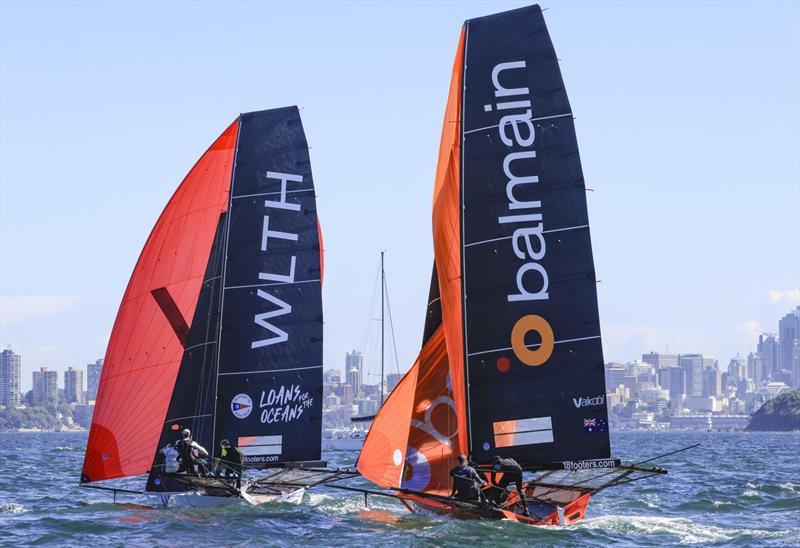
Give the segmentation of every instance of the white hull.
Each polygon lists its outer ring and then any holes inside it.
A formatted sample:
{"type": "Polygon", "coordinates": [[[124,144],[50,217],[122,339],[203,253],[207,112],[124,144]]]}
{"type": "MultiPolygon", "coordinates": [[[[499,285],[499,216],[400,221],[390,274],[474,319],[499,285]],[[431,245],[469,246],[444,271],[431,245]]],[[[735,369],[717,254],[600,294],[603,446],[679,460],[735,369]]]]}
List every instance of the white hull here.
{"type": "Polygon", "coordinates": [[[225,497],[202,495],[195,492],[155,493],[158,506],[166,508],[203,508],[237,503],[244,501],[255,506],[266,503],[275,502],[301,504],[305,491],[304,487],[278,495],[268,495],[248,494],[245,489],[242,493],[242,497],[225,497]]]}

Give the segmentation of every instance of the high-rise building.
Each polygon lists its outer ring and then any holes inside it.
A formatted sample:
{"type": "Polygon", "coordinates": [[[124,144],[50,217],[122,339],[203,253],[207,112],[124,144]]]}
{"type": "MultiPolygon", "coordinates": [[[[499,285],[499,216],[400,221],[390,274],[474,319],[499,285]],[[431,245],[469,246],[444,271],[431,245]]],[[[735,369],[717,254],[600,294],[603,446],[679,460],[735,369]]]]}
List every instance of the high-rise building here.
{"type": "Polygon", "coordinates": [[[626,365],[626,370],[628,374],[634,376],[637,380],[637,382],[656,382],[655,367],[651,364],[647,362],[637,360],[626,365]]]}
{"type": "Polygon", "coordinates": [[[85,404],[83,386],[83,371],[72,367],[69,367],[67,371],[64,372],[64,401],[68,403],[85,404]]]}
{"type": "Polygon", "coordinates": [[[626,371],[623,364],[613,362],[605,364],[605,372],[606,390],[610,393],[615,391],[620,386],[625,384],[625,379],[626,371]]]}
{"type": "Polygon", "coordinates": [[[21,356],[15,353],[9,348],[0,353],[0,405],[9,406],[17,406],[21,404],[20,384],[21,376],[21,356]]]}
{"type": "Polygon", "coordinates": [[[46,367],[41,367],[39,371],[34,371],[32,376],[33,384],[32,405],[43,406],[55,405],[58,404],[58,393],[57,372],[48,370],[46,367]]]}
{"type": "Polygon", "coordinates": [[[779,350],[778,354],[779,364],[779,368],[783,370],[792,371],[793,359],[793,349],[800,345],[800,305],[795,310],[790,312],[779,321],[779,327],[778,331],[779,339],[779,350]]]}
{"type": "Polygon", "coordinates": [[[733,384],[738,383],[747,378],[747,361],[738,355],[730,360],[728,370],[727,370],[729,382],[733,384]]]}
{"type": "Polygon", "coordinates": [[[764,333],[759,336],[759,341],[757,347],[757,353],[761,356],[763,364],[763,378],[766,379],[770,377],[779,370],[779,345],[777,335],[773,333],[764,333]]]}
{"type": "Polygon", "coordinates": [[[680,367],[684,369],[686,376],[686,392],[687,396],[703,396],[703,372],[704,360],[702,354],[684,354],[679,356],[680,367]]]}
{"type": "Polygon", "coordinates": [[[658,370],[658,382],[662,389],[669,390],[670,399],[679,398],[686,394],[686,377],[684,369],[676,365],[672,367],[663,367],[658,370]]]}
{"type": "Polygon", "coordinates": [[[798,344],[792,348],[792,388],[800,388],[800,344],[798,344]]]}
{"type": "Polygon", "coordinates": [[[391,373],[386,376],[386,382],[387,384],[386,388],[387,394],[394,390],[394,389],[399,383],[402,378],[403,378],[404,374],[398,373],[391,373]]]}
{"type": "Polygon", "coordinates": [[[361,353],[355,350],[351,351],[346,354],[345,374],[346,374],[346,382],[352,386],[354,394],[358,394],[362,385],[363,373],[362,366],[363,366],[361,353]]]}
{"type": "Polygon", "coordinates": [[[96,400],[98,392],[100,379],[101,377],[104,360],[99,358],[95,363],[87,365],[87,400],[92,401],[96,400]]]}
{"type": "Polygon", "coordinates": [[[721,397],[722,393],[721,373],[717,366],[712,367],[704,367],[703,372],[703,396],[721,397]]]}
{"type": "Polygon", "coordinates": [[[342,374],[341,370],[335,369],[330,369],[323,372],[325,383],[330,384],[338,384],[342,382],[342,374]]]}
{"type": "Polygon", "coordinates": [[[760,353],[748,353],[747,362],[747,377],[752,380],[756,388],[759,387],[767,376],[765,370],[764,361],[760,353]]]}
{"type": "Polygon", "coordinates": [[[650,351],[651,352],[647,354],[642,354],[642,361],[651,364],[657,369],[665,367],[678,367],[678,360],[679,356],[676,354],[663,354],[650,351]]]}

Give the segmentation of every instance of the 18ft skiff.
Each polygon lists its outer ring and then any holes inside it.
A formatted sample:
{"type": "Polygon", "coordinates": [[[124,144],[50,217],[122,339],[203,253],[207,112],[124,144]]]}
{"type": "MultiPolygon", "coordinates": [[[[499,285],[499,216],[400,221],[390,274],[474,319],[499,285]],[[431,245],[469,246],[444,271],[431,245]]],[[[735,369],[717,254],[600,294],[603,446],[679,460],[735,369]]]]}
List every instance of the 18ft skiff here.
{"type": "MultiPolygon", "coordinates": [[[[321,450],[323,320],[321,294],[323,270],[322,246],[308,149],[297,107],[241,114],[220,136],[186,176],[155,225],[137,263],[119,309],[106,355],[80,483],[147,474],[146,492],[158,495],[162,504],[181,503],[202,504],[227,499],[257,503],[278,498],[296,500],[304,488],[325,481],[321,450]],[[219,462],[221,440],[227,439],[243,453],[245,469],[292,467],[292,474],[282,472],[248,484],[240,491],[234,482],[185,466],[178,467],[170,450],[184,429],[190,429],[195,441],[210,452],[209,470],[219,462]]],[[[340,471],[328,471],[331,479],[341,477],[340,471]]]]}

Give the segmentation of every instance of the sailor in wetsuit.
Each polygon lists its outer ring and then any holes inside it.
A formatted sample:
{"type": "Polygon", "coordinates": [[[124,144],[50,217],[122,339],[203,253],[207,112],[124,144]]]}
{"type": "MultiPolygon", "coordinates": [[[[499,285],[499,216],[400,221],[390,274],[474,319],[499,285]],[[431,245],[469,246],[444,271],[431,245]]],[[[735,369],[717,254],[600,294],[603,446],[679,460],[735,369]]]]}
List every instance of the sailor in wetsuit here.
{"type": "MultiPolygon", "coordinates": [[[[525,496],[522,481],[522,468],[514,459],[510,458],[503,459],[499,456],[494,456],[493,465],[491,475],[491,483],[500,489],[493,489],[494,494],[493,501],[500,504],[506,498],[507,492],[507,487],[512,484],[515,484],[520,496],[521,500],[525,502],[525,496]],[[498,483],[496,480],[496,475],[498,472],[503,474],[498,483]]],[[[526,504],[522,504],[523,514],[527,516],[529,515],[526,504]]]]}
{"type": "Polygon", "coordinates": [[[229,480],[235,479],[236,488],[241,489],[241,476],[243,469],[243,456],[237,447],[232,447],[227,439],[220,440],[220,456],[219,461],[220,469],[217,470],[217,478],[224,472],[224,477],[229,480]]]}
{"type": "Polygon", "coordinates": [[[200,456],[208,456],[208,451],[192,439],[191,431],[188,429],[184,429],[181,434],[182,438],[175,443],[175,447],[180,457],[180,467],[178,471],[193,475],[197,477],[203,477],[207,476],[207,469],[200,456]]]}
{"type": "Polygon", "coordinates": [[[450,496],[465,501],[479,501],[486,502],[486,499],[480,487],[487,483],[468,463],[466,456],[460,455],[458,458],[458,465],[450,471],[450,475],[453,479],[453,487],[450,496]]]}

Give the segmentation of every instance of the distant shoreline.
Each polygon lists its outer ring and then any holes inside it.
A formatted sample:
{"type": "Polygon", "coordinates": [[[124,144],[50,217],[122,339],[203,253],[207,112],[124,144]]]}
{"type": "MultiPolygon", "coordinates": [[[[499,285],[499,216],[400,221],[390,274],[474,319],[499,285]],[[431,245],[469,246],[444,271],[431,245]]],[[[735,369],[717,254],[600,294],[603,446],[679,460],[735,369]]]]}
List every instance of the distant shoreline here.
{"type": "Polygon", "coordinates": [[[0,433],[44,433],[53,434],[76,433],[88,433],[88,430],[84,429],[76,430],[49,430],[35,429],[22,428],[18,429],[0,429],[0,433]]]}

